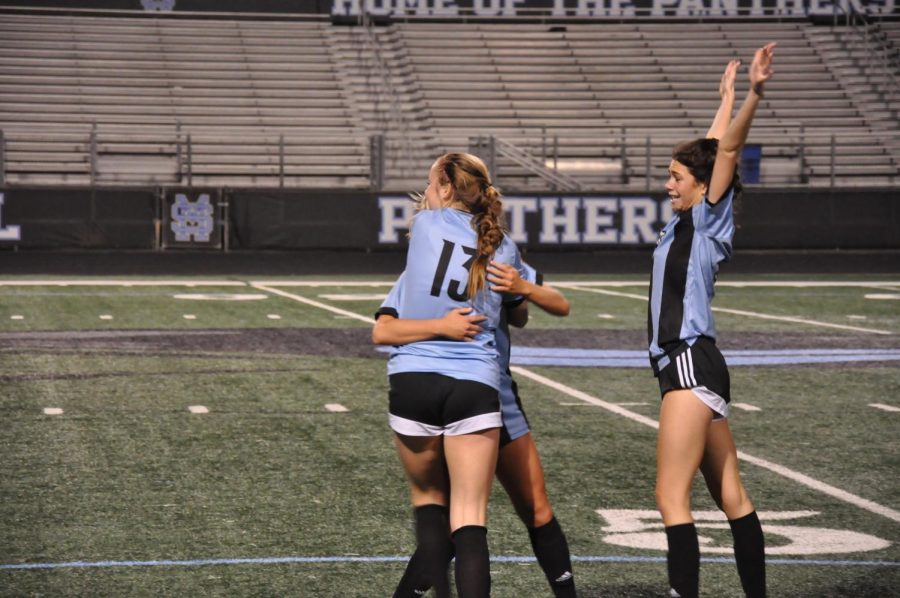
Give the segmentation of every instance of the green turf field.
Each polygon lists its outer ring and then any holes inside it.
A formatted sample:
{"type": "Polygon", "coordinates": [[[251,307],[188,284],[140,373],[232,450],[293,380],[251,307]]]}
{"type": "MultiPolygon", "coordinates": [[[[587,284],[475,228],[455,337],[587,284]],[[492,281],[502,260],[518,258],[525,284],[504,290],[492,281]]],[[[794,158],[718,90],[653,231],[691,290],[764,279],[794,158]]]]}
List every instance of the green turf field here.
{"type": "MultiPolygon", "coordinates": [[[[369,322],[391,277],[267,280],[239,276],[217,279],[150,279],[0,280],[0,410],[5,421],[0,431],[0,596],[389,596],[414,546],[406,488],[387,428],[385,358],[368,341],[369,322]]],[[[745,480],[767,533],[771,597],[896,596],[900,583],[900,282],[894,276],[850,277],[730,277],[717,288],[719,341],[732,365],[732,421],[745,480]]],[[[543,458],[551,500],[569,539],[581,596],[665,596],[664,536],[653,498],[657,386],[648,368],[608,362],[609,350],[642,358],[647,290],[643,277],[554,277],[572,302],[572,316],[561,320],[533,310],[529,327],[513,336],[515,347],[534,351],[514,358],[519,386],[543,458]]],[[[489,515],[494,597],[550,596],[525,533],[497,484],[489,515]]],[[[703,538],[702,595],[710,597],[741,596],[726,526],[697,480],[694,513],[703,538]]]]}

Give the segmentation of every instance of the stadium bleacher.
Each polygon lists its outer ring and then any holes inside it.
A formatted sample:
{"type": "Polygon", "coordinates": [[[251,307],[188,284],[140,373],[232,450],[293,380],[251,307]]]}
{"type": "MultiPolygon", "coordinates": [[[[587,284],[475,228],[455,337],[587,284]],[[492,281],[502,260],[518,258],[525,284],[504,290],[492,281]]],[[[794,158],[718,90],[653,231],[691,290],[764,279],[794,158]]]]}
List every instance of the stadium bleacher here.
{"type": "MultiPolygon", "coordinates": [[[[383,186],[394,191],[418,188],[431,160],[442,151],[469,149],[478,137],[494,136],[499,149],[494,163],[501,186],[510,189],[657,188],[674,141],[704,134],[718,104],[717,83],[724,64],[733,57],[748,59],[763,37],[779,42],[778,75],[760,109],[748,142],[762,147],[760,183],[767,185],[892,185],[899,177],[897,44],[900,28],[889,22],[868,28],[816,25],[804,19],[754,23],[727,21],[517,23],[501,22],[396,22],[385,25],[345,26],[319,18],[280,20],[110,17],[15,13],[0,19],[0,126],[5,140],[4,177],[7,184],[162,184],[359,188],[372,186],[373,160],[384,160],[383,186]],[[377,134],[385,143],[374,156],[371,138],[377,134]]],[[[747,87],[741,76],[737,95],[747,87]]]]}
{"type": "Polygon", "coordinates": [[[6,139],[6,180],[11,183],[176,183],[189,181],[196,185],[260,185],[368,187],[368,140],[349,107],[324,37],[328,24],[312,21],[276,22],[5,15],[0,25],[0,124],[6,139]]]}

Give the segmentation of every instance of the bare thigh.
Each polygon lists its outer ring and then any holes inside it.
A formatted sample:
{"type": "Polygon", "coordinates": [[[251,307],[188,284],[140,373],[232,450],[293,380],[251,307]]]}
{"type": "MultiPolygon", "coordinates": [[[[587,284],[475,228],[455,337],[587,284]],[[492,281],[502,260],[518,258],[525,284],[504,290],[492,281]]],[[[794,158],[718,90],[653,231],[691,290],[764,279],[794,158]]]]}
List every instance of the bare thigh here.
{"type": "Polygon", "coordinates": [[[701,467],[703,475],[710,493],[717,504],[731,520],[739,518],[752,512],[754,507],[750,501],[740,477],[737,453],[729,425],[727,420],[718,420],[711,423],[701,467]]]}
{"type": "Polygon", "coordinates": [[[517,513],[525,525],[531,527],[539,527],[551,521],[553,513],[546,491],[544,473],[539,455],[532,434],[528,433],[501,447],[497,467],[497,476],[507,493],[517,513]]]}
{"type": "Polygon", "coordinates": [[[485,526],[487,521],[487,506],[496,467],[499,444],[499,428],[492,428],[475,433],[455,436],[444,436],[444,449],[450,481],[450,525],[452,531],[467,525],[485,526]]]}
{"type": "Polygon", "coordinates": [[[449,480],[444,455],[443,436],[407,436],[395,433],[394,437],[398,455],[403,466],[410,484],[412,506],[421,506],[429,504],[435,504],[447,506],[449,502],[449,480]]]}
{"type": "Polygon", "coordinates": [[[674,390],[666,394],[661,404],[657,451],[656,499],[664,524],[669,526],[692,522],[690,499],[692,483],[703,457],[710,423],[713,416],[712,410],[702,402],[689,390],[674,390]]]}

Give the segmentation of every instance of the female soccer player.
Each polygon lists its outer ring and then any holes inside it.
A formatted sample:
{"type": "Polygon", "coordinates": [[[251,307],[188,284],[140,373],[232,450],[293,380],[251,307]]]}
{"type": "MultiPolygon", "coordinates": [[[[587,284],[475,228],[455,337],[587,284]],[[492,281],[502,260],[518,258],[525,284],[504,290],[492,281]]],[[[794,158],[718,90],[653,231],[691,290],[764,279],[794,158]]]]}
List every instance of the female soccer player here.
{"type": "MultiPolygon", "coordinates": [[[[542,464],[509,367],[510,353],[509,324],[522,328],[528,321],[528,302],[534,303],[549,313],[565,317],[569,312],[570,304],[559,291],[542,283],[542,275],[518,258],[514,265],[492,262],[488,269],[488,281],[493,291],[505,293],[511,299],[506,302],[495,335],[500,371],[500,399],[503,424],[500,434],[500,449],[496,472],[520,518],[527,527],[534,552],[556,598],[575,598],[575,586],[567,540],[561,527],[555,517],[547,495],[542,464]]],[[[433,338],[438,330],[443,336],[464,341],[473,338],[481,329],[482,316],[468,316],[464,310],[455,309],[437,322],[409,320],[404,322],[407,334],[414,334],[415,341],[433,338]]],[[[423,579],[418,570],[421,566],[420,547],[410,561],[395,598],[425,594],[428,585],[414,585],[414,580],[423,579]]],[[[445,538],[445,554],[452,554],[449,538],[445,538]]],[[[384,305],[393,305],[397,299],[389,296],[384,305]]]]}
{"type": "Polygon", "coordinates": [[[441,156],[432,166],[423,200],[429,209],[419,211],[412,220],[406,268],[389,296],[392,303],[379,309],[373,332],[374,343],[394,345],[389,361],[389,419],[398,453],[410,483],[411,498],[415,511],[417,543],[414,579],[402,579],[398,593],[426,584],[446,592],[446,568],[451,556],[446,540],[448,524],[456,554],[456,586],[460,598],[489,596],[490,589],[489,557],[486,534],[487,505],[496,466],[501,422],[499,396],[500,376],[493,334],[499,323],[504,296],[485,287],[488,262],[511,263],[516,257],[515,245],[501,230],[502,205],[499,192],[491,184],[485,163],[470,154],[452,153],[441,156]],[[482,329],[468,336],[470,342],[458,342],[449,331],[436,327],[431,339],[421,340],[409,321],[423,319],[437,326],[448,311],[457,310],[456,324],[482,329]]]}
{"type": "Polygon", "coordinates": [[[758,518],[740,478],[735,445],[727,421],[730,392],[727,366],[715,343],[715,329],[710,305],[719,263],[731,258],[734,229],[732,205],[741,188],[735,169],[766,82],[771,78],[774,42],[757,50],[749,70],[750,89],[733,122],[730,118],[734,100],[733,83],[738,62],[729,63],[720,86],[722,103],[707,137],[675,146],[666,187],[675,214],[662,231],[653,258],[648,321],[651,365],[659,381],[662,398],[658,433],[656,499],[665,527],[668,544],[667,566],[672,597],[697,598],[699,583],[699,545],[690,505],[692,480],[699,467],[710,493],[730,521],[738,570],[745,594],[753,598],[765,596],[764,538],[758,518]]]}

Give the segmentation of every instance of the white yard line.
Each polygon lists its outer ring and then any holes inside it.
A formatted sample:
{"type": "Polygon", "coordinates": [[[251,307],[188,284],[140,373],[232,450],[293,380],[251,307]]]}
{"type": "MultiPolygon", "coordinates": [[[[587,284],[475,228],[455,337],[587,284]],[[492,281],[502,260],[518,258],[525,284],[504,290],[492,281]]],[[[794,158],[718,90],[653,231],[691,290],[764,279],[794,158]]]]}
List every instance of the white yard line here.
{"type": "Polygon", "coordinates": [[[772,315],[746,311],[717,307],[712,307],[713,311],[758,318],[789,322],[824,327],[876,334],[885,335],[893,334],[889,331],[830,323],[807,319],[772,315]]]}
{"type": "Polygon", "coordinates": [[[370,317],[366,317],[350,311],[337,308],[327,304],[294,294],[256,282],[251,282],[249,286],[274,294],[329,311],[336,314],[363,321],[369,324],[374,324],[374,319],[370,317]]]}
{"type": "MultiPolygon", "coordinates": [[[[796,323],[808,325],[884,335],[892,335],[889,331],[837,324],[801,318],[782,316],[718,307],[712,307],[713,311],[756,318],[796,323]]],[[[595,288],[585,288],[586,285],[554,283],[554,287],[586,292],[630,298],[645,301],[649,300],[647,296],[595,288]]]]}
{"type": "MultiPolygon", "coordinates": [[[[894,290],[900,287],[900,281],[882,281],[876,282],[864,281],[747,281],[717,281],[716,287],[728,287],[741,288],[745,287],[766,288],[839,288],[844,287],[849,288],[864,287],[883,288],[887,290],[894,290]]],[[[634,286],[647,287],[649,280],[629,281],[558,281],[550,279],[546,281],[553,286],[572,285],[586,287],[630,287],[634,286]]]]}
{"type": "Polygon", "coordinates": [[[554,287],[606,295],[629,298],[648,301],[648,297],[645,295],[640,295],[631,293],[627,293],[619,291],[612,291],[604,289],[596,288],[592,286],[584,285],[580,285],[577,283],[550,283],[554,287]]]}
{"type": "Polygon", "coordinates": [[[891,412],[900,412],[900,407],[893,406],[879,403],[872,403],[868,406],[884,411],[891,412]]]}
{"type": "MultiPolygon", "coordinates": [[[[766,460],[755,457],[739,450],[738,457],[743,460],[773,472],[812,489],[832,497],[876,514],[883,516],[896,522],[900,522],[900,512],[855,495],[817,480],[806,475],[766,460]]],[[[545,377],[518,366],[512,366],[511,371],[517,375],[528,378],[570,396],[590,404],[596,405],[616,414],[658,430],[659,425],[656,421],[623,408],[618,405],[604,401],[598,398],[545,377]]]]}
{"type": "Polygon", "coordinates": [[[146,280],[142,279],[138,280],[107,280],[73,279],[69,280],[57,279],[47,279],[45,280],[0,280],[0,286],[131,286],[184,286],[188,287],[217,286],[247,286],[246,282],[229,280],[146,280]]]}
{"type": "Polygon", "coordinates": [[[395,281],[342,281],[338,280],[328,281],[321,280],[313,281],[250,281],[247,283],[251,286],[263,285],[261,286],[293,287],[390,287],[394,285],[395,281]]]}

